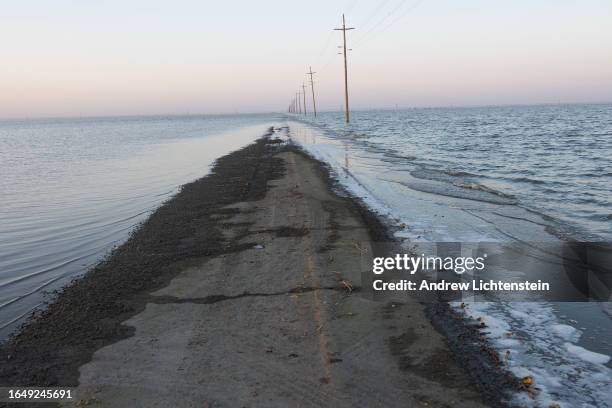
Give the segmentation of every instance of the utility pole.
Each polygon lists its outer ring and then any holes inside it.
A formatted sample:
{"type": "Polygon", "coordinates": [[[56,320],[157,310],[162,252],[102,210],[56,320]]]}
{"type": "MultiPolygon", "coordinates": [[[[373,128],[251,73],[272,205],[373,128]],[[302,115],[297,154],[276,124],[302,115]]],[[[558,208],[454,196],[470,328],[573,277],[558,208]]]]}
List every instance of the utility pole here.
{"type": "Polygon", "coordinates": [[[301,101],[300,97],[300,93],[299,90],[296,94],[297,103],[298,107],[298,109],[297,113],[301,114],[302,112],[301,101]]]}
{"type": "Polygon", "coordinates": [[[314,116],[316,117],[317,115],[315,98],[314,85],[313,76],[314,72],[312,72],[312,68],[310,67],[309,66],[309,71],[306,75],[310,75],[310,81],[312,94],[313,108],[314,116]]]}
{"type": "Polygon", "coordinates": [[[355,29],[353,27],[347,28],[345,22],[345,17],[343,13],[343,23],[342,28],[336,28],[333,30],[339,30],[343,32],[343,44],[344,66],[345,92],[345,122],[349,124],[349,109],[348,90],[347,67],[347,56],[346,35],[346,31],[355,29]]]}
{"type": "Polygon", "coordinates": [[[302,87],[303,103],[304,111],[304,115],[307,115],[306,99],[305,92],[305,86],[303,82],[302,87]]]}

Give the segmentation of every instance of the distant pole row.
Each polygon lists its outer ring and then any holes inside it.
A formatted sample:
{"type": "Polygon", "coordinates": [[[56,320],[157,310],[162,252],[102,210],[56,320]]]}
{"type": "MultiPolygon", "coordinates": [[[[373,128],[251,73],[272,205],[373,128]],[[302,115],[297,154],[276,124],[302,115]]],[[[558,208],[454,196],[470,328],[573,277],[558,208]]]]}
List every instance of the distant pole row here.
{"type": "MultiPolygon", "coordinates": [[[[347,52],[346,31],[353,30],[353,27],[346,27],[345,18],[344,13],[342,16],[342,27],[333,29],[337,31],[342,31],[343,37],[343,45],[338,47],[344,50],[338,54],[342,54],[344,58],[344,71],[345,99],[345,122],[349,123],[350,118],[349,109],[348,84],[347,52]]],[[[303,82],[300,89],[295,95],[288,108],[288,113],[302,114],[307,115],[306,98],[306,86],[303,82]]],[[[309,66],[309,72],[305,73],[310,76],[310,85],[312,96],[312,102],[314,117],[318,116],[317,115],[313,75],[317,72],[312,72],[312,68],[309,66]]]]}

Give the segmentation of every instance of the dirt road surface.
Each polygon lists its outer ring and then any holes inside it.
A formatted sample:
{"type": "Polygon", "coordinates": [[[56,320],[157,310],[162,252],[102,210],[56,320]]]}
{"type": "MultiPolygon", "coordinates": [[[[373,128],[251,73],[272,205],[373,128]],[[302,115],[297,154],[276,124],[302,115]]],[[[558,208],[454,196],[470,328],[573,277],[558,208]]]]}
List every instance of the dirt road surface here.
{"type": "Polygon", "coordinates": [[[292,149],[286,149],[276,154],[285,164],[284,176],[268,183],[269,188],[262,199],[231,204],[222,220],[224,238],[254,245],[239,251],[202,258],[176,275],[166,286],[149,294],[143,310],[122,323],[133,328],[133,335],[97,350],[90,361],[80,367],[76,406],[113,407],[476,407],[484,405],[464,371],[458,366],[440,334],[434,330],[417,301],[389,302],[371,301],[361,290],[361,276],[372,255],[372,235],[362,215],[349,199],[337,195],[330,189],[328,177],[317,162],[292,149]]]}

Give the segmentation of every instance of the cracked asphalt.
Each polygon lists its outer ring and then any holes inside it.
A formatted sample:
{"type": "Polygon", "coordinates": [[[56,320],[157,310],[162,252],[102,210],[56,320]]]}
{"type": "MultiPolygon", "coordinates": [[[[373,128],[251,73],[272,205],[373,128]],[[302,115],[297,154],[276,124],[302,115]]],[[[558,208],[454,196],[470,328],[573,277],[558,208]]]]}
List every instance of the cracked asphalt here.
{"type": "Polygon", "coordinates": [[[432,326],[419,299],[373,301],[361,284],[366,285],[375,241],[384,239],[384,229],[374,216],[351,200],[334,193],[333,181],[319,163],[273,137],[290,129],[272,129],[255,143],[219,159],[209,175],[184,186],[178,194],[163,205],[103,262],[54,296],[47,308],[34,315],[9,342],[0,346],[0,386],[76,386],[76,400],[66,406],[125,407],[395,407],[403,406],[482,407],[481,396],[456,360],[443,337],[432,326]]]}
{"type": "Polygon", "coordinates": [[[275,156],[284,161],[285,173],[282,178],[270,182],[268,191],[262,199],[235,203],[227,207],[229,216],[224,219],[224,238],[252,245],[240,251],[203,258],[199,264],[185,268],[164,287],[151,293],[143,311],[123,323],[134,328],[133,335],[96,351],[90,362],[81,366],[77,394],[82,403],[113,407],[143,406],[152,407],[330,407],[481,406],[480,398],[461,369],[455,365],[442,338],[429,324],[419,303],[374,302],[359,293],[361,276],[372,255],[370,232],[360,213],[347,199],[338,197],[330,190],[326,176],[317,163],[294,151],[282,151],[275,156]]]}

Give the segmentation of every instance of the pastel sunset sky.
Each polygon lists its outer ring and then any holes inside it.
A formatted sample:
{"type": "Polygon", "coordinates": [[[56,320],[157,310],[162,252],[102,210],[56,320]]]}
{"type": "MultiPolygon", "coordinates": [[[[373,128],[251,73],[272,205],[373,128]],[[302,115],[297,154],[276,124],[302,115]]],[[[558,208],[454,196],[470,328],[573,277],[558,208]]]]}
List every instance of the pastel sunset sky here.
{"type": "Polygon", "coordinates": [[[303,81],[310,64],[315,72],[316,86],[320,109],[339,109],[343,99],[342,57],[336,53],[342,34],[331,29],[340,25],[342,11],[355,29],[348,33],[350,90],[353,109],[394,107],[601,102],[612,101],[612,0],[310,0],[306,1],[242,0],[107,1],[99,2],[61,0],[25,1],[3,2],[0,17],[0,117],[69,116],[283,111],[303,81]]]}

